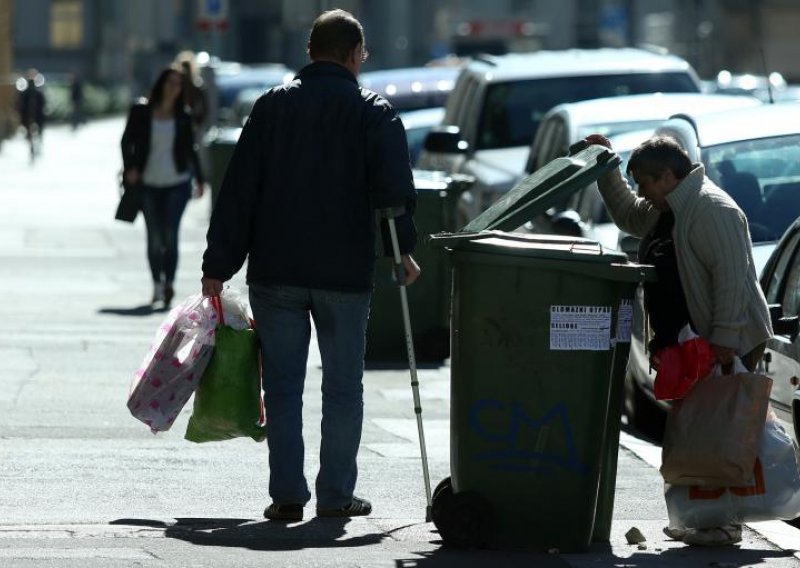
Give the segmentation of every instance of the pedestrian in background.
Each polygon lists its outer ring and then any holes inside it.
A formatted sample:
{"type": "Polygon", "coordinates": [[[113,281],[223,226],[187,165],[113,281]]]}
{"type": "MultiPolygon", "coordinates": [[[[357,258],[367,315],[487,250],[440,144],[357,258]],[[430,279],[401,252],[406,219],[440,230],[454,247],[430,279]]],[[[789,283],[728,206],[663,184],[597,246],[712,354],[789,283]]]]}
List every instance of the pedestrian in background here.
{"type": "Polygon", "coordinates": [[[170,67],[161,71],[152,88],[149,99],[138,102],[130,110],[121,142],[125,183],[133,186],[141,184],[142,196],[142,208],[147,230],[147,254],[153,282],[152,304],[162,303],[168,309],[175,294],[174,283],[178,260],[178,239],[180,222],[191,193],[191,182],[194,177],[197,198],[203,193],[203,177],[197,155],[191,117],[185,110],[182,97],[183,79],[180,70],[170,67]]]}
{"type": "Polygon", "coordinates": [[[197,69],[195,54],[190,51],[182,51],[176,58],[176,62],[180,67],[182,73],[183,83],[183,103],[189,110],[196,131],[201,132],[206,122],[208,115],[208,104],[203,81],[197,69]]]}
{"type": "Polygon", "coordinates": [[[25,130],[25,135],[30,147],[30,158],[32,163],[40,150],[42,142],[45,117],[46,98],[40,87],[44,85],[45,79],[36,69],[29,69],[26,73],[25,79],[21,82],[23,86],[18,95],[17,108],[21,124],[25,130]]]}
{"type": "MultiPolygon", "coordinates": [[[[376,209],[402,206],[406,212],[396,220],[407,286],[417,278],[420,270],[410,255],[417,239],[412,217],[416,198],[404,130],[397,114],[387,100],[359,86],[356,78],[366,54],[362,25],[349,12],[334,10],[321,14],[313,24],[308,45],[311,63],[302,69],[291,83],[273,88],[259,99],[244,127],[225,176],[209,228],[203,264],[202,290],[207,297],[220,294],[223,286],[249,258],[247,274],[252,309],[261,342],[270,472],[269,491],[272,501],[263,514],[267,519],[302,520],[304,506],[311,498],[304,472],[304,444],[302,434],[302,398],[313,318],[322,360],[322,410],[320,464],[315,486],[317,516],[346,517],[370,514],[372,504],[354,494],[363,417],[363,374],[366,330],[373,281],[377,226],[376,209]]],[[[384,255],[392,254],[384,238],[384,255]]]]}
{"type": "Polygon", "coordinates": [[[71,123],[73,130],[77,129],[79,125],[83,123],[84,119],[84,87],[83,80],[79,72],[73,72],[71,76],[70,87],[70,94],[72,106],[71,119],[71,123]]]}
{"type": "MultiPolygon", "coordinates": [[[[626,169],[638,186],[638,198],[625,181],[620,170],[615,168],[597,181],[600,192],[612,218],[620,229],[643,239],[639,254],[646,259],[655,240],[671,240],[674,267],[677,272],[679,287],[673,291],[677,298],[660,298],[677,319],[668,326],[676,334],[687,314],[698,334],[710,342],[719,364],[729,373],[735,357],[740,357],[745,367],[753,371],[764,352],[767,340],[773,335],[767,303],[759,284],[752,255],[752,245],[746,217],[734,200],[707,177],[703,164],[692,164],[687,154],[673,138],[658,135],[646,141],[633,150],[626,169]]],[[[684,530],[664,529],[668,535],[693,545],[720,545],[733,544],[741,540],[741,524],[684,530]]],[[[591,135],[585,141],[611,148],[610,140],[600,135],[591,135]]],[[[659,258],[663,269],[669,263],[659,258]]],[[[653,365],[657,369],[659,361],[654,358],[653,365]]],[[[669,246],[659,250],[669,253],[669,246]]],[[[677,336],[670,336],[670,341],[677,341],[677,336]]]]}

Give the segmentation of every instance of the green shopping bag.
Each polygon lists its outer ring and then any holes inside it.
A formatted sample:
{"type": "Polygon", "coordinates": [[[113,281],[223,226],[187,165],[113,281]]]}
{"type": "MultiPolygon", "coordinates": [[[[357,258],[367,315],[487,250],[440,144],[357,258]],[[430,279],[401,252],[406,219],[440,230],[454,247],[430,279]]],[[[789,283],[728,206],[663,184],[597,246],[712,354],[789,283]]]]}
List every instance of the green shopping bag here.
{"type": "Polygon", "coordinates": [[[237,330],[227,325],[219,324],[217,328],[214,352],[195,392],[193,410],[184,438],[193,442],[221,441],[237,437],[250,437],[257,441],[265,440],[263,407],[258,350],[258,340],[254,329],[237,330]]]}

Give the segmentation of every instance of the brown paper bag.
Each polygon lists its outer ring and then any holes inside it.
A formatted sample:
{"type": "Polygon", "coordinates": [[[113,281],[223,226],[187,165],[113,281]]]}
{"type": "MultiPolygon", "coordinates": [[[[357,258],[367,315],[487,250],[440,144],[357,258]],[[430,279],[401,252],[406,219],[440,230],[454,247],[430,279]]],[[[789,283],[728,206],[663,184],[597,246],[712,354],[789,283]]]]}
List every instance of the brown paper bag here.
{"type": "MultiPolygon", "coordinates": [[[[683,400],[676,402],[667,418],[662,454],[661,474],[666,482],[675,485],[745,486],[751,479],[768,410],[772,380],[764,376],[747,372],[736,372],[736,374],[710,376],[698,382],[683,400]]],[[[738,361],[737,370],[743,369],[738,361]]]]}

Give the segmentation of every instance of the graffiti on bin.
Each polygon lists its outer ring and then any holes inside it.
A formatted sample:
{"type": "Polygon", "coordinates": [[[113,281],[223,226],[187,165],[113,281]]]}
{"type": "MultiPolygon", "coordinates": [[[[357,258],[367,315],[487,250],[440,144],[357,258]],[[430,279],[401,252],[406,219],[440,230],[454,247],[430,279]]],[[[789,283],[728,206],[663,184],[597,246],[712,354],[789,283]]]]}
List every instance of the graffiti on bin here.
{"type": "Polygon", "coordinates": [[[468,420],[470,428],[477,436],[496,445],[495,449],[483,451],[473,454],[472,458],[479,462],[488,462],[492,469],[503,471],[529,472],[547,475],[554,475],[562,468],[580,475],[586,475],[589,469],[578,457],[574,437],[570,423],[566,404],[562,401],[556,404],[539,419],[529,416],[521,404],[514,402],[504,402],[493,399],[483,399],[474,403],[469,411],[468,420]],[[557,435],[563,440],[562,451],[553,453],[551,439],[557,435]],[[495,425],[500,421],[504,426],[503,430],[492,429],[486,425],[490,419],[495,425]]]}

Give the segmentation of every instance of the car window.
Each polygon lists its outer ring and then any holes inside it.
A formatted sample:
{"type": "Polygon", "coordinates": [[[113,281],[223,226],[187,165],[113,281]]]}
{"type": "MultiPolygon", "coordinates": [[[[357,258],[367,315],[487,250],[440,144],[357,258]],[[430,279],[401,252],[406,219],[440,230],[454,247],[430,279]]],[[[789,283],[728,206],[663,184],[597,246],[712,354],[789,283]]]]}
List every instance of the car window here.
{"type": "Polygon", "coordinates": [[[535,79],[491,84],[487,90],[479,122],[477,149],[502,148],[527,145],[532,140],[538,126],[547,111],[558,104],[586,100],[594,98],[658,92],[697,92],[697,86],[688,74],[681,72],[671,73],[648,73],[535,79]]]}
{"type": "Polygon", "coordinates": [[[747,216],[753,242],[766,242],[778,240],[795,219],[800,211],[800,135],[792,135],[741,141],[705,148],[702,156],[707,175],[718,185],[731,195],[747,216]]]}
{"type": "MultiPolygon", "coordinates": [[[[782,285],[788,268],[793,261],[794,263],[793,271],[795,278],[795,297],[797,294],[797,287],[798,257],[797,250],[800,239],[800,230],[791,237],[786,246],[784,246],[778,259],[765,291],[767,302],[771,304],[779,303],[783,303],[784,289],[782,285]]],[[[795,302],[795,309],[797,305],[795,302]]]]}

